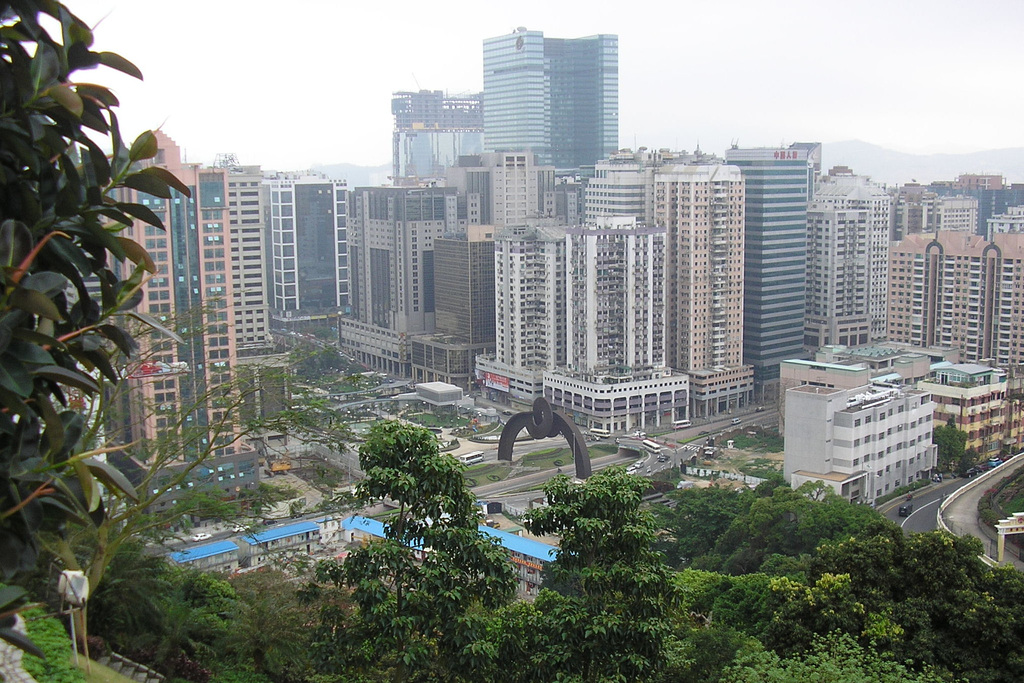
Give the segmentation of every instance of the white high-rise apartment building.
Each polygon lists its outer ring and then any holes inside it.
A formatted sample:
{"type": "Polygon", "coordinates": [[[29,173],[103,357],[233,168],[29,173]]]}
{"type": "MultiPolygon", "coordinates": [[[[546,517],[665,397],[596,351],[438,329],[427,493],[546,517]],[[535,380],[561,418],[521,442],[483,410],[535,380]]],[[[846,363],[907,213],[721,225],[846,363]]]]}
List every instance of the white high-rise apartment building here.
{"type": "Polygon", "coordinates": [[[270,334],[270,313],[267,270],[265,209],[267,205],[267,195],[260,166],[244,166],[227,165],[230,257],[231,269],[236,285],[232,292],[235,317],[237,353],[239,358],[267,355],[273,352],[273,341],[270,334]]]}
{"type": "Polygon", "coordinates": [[[979,218],[979,203],[976,197],[954,196],[952,197],[940,197],[935,204],[935,230],[962,232],[973,234],[977,233],[979,218]]]}
{"type": "Polygon", "coordinates": [[[585,198],[585,216],[588,223],[596,223],[609,216],[630,216],[649,224],[655,224],[655,176],[663,167],[682,164],[713,163],[720,160],[700,152],[690,154],[662,149],[655,152],[642,147],[637,152],[622,150],[597,163],[594,176],[587,184],[585,198]]]}
{"type": "Polygon", "coordinates": [[[869,503],[897,488],[930,476],[936,464],[936,447],[932,442],[934,404],[928,392],[881,386],[866,386],[850,389],[809,385],[803,385],[786,391],[784,477],[794,489],[808,481],[821,481],[850,502],[869,503]]]}
{"type": "Polygon", "coordinates": [[[554,210],[551,204],[555,182],[555,166],[538,166],[533,152],[492,153],[460,157],[458,165],[446,169],[446,185],[459,189],[460,201],[465,201],[465,214],[468,223],[500,226],[524,225],[527,221],[551,216],[554,210]]]}
{"type": "Polygon", "coordinates": [[[1007,208],[1006,213],[994,216],[988,220],[986,237],[990,242],[993,238],[993,235],[1003,233],[1024,233],[1024,206],[1012,206],[1007,208]]]}
{"type": "Polygon", "coordinates": [[[656,177],[656,224],[666,230],[666,322],[666,360],[669,365],[690,375],[692,398],[691,410],[695,416],[710,416],[746,405],[752,400],[753,382],[752,368],[742,365],[743,345],[744,268],[744,218],[745,204],[744,181],[739,168],[720,164],[663,167],[656,177]]]}
{"type": "Polygon", "coordinates": [[[495,234],[495,307],[496,335],[494,356],[478,356],[476,370],[478,379],[487,389],[492,400],[530,402],[543,394],[543,372],[566,364],[566,240],[564,228],[544,225],[505,228],[495,234]]]}
{"type": "Polygon", "coordinates": [[[688,378],[669,369],[664,360],[665,229],[637,223],[635,218],[605,218],[601,223],[568,228],[566,232],[568,337],[566,366],[544,373],[544,395],[580,425],[602,434],[664,424],[687,417],[688,378]]]}
{"type": "Polygon", "coordinates": [[[639,223],[633,218],[607,218],[602,223],[566,228],[567,279],[567,318],[572,321],[567,342],[567,366],[570,370],[598,374],[613,374],[664,366],[665,229],[639,223]]]}
{"type": "Polygon", "coordinates": [[[889,224],[892,199],[883,186],[872,182],[868,177],[854,175],[846,169],[833,169],[819,184],[807,211],[807,273],[805,319],[805,347],[812,350],[829,345],[862,345],[886,335],[889,224]]]}
{"type": "Polygon", "coordinates": [[[934,191],[915,183],[911,183],[889,191],[893,198],[891,218],[891,240],[900,240],[912,234],[927,233],[934,233],[940,230],[973,233],[977,231],[979,220],[979,201],[977,197],[959,195],[953,196],[941,196],[934,191]]]}

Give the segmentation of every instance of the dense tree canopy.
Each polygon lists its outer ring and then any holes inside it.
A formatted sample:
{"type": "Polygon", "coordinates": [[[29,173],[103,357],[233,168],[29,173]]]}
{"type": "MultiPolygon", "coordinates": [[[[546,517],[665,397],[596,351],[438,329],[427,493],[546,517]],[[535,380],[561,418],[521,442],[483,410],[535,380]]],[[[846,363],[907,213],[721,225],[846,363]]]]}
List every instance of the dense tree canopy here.
{"type": "Polygon", "coordinates": [[[318,568],[319,579],[351,587],[353,600],[358,607],[355,619],[346,624],[332,624],[321,630],[315,646],[322,666],[333,667],[343,658],[348,665],[363,666],[391,662],[395,678],[403,679],[425,670],[453,678],[482,664],[479,653],[470,647],[480,626],[476,607],[491,609],[504,605],[512,596],[514,580],[503,549],[479,530],[479,512],[462,476],[463,466],[454,458],[439,453],[436,439],[428,429],[384,421],[375,425],[360,450],[360,462],[367,478],[358,486],[362,500],[385,499],[398,508],[385,524],[385,538],[354,551],[342,566],[327,561],[318,568]]]}
{"type": "Polygon", "coordinates": [[[499,615],[490,632],[497,648],[497,664],[515,660],[517,666],[498,671],[497,680],[520,681],[553,680],[603,681],[610,680],[648,680],[666,664],[666,642],[671,636],[668,616],[675,603],[676,589],[665,561],[652,547],[656,531],[652,514],[640,505],[647,483],[617,467],[594,474],[584,483],[576,483],[564,476],[556,477],[544,488],[549,505],[531,511],[524,523],[533,534],[555,534],[561,539],[558,557],[551,570],[558,584],[572,588],[563,593],[543,589],[533,605],[521,603],[499,615]]]}

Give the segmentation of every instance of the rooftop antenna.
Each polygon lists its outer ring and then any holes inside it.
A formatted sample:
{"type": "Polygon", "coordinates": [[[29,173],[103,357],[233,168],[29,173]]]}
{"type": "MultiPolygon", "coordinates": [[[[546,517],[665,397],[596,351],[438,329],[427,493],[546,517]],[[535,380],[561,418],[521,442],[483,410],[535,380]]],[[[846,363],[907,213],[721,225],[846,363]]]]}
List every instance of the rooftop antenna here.
{"type": "Polygon", "coordinates": [[[416,85],[417,89],[418,90],[422,90],[422,89],[414,73],[411,73],[413,79],[416,85]]]}

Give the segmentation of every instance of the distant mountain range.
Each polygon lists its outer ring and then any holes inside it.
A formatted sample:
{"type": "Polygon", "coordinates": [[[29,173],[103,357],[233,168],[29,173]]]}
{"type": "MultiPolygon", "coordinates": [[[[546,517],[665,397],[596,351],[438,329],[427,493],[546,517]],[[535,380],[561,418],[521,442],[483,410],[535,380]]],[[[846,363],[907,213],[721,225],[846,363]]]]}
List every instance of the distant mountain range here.
{"type": "Polygon", "coordinates": [[[903,184],[914,181],[924,184],[938,180],[952,180],[964,173],[997,174],[1004,176],[1007,182],[1024,182],[1024,148],[1001,149],[961,154],[914,154],[899,152],[861,141],[855,140],[823,144],[822,172],[838,165],[848,166],[857,174],[870,176],[876,181],[888,184],[903,184]]]}

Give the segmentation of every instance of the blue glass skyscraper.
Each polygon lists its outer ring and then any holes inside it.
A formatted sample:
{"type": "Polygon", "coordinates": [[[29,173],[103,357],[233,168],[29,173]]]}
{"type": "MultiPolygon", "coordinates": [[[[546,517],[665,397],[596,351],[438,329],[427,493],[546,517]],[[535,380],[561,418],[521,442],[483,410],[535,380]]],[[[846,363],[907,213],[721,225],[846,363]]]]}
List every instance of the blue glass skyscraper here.
{"type": "Polygon", "coordinates": [[[484,40],[483,49],[484,79],[484,147],[490,151],[533,151],[539,165],[553,165],[559,169],[571,169],[594,164],[618,149],[618,36],[606,34],[574,39],[545,38],[542,32],[520,28],[510,34],[484,40]]]}

